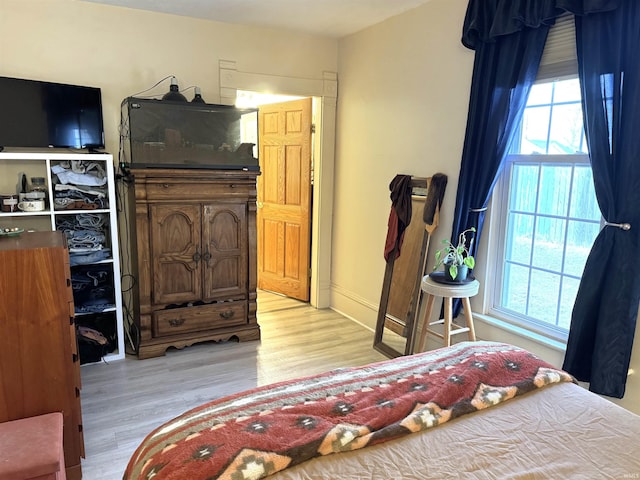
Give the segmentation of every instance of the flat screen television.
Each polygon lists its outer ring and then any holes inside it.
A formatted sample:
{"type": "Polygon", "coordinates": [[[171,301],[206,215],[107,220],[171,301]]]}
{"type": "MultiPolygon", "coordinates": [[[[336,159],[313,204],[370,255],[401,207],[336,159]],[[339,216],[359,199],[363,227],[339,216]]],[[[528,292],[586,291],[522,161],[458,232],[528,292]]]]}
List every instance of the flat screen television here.
{"type": "Polygon", "coordinates": [[[101,96],[100,88],[5,77],[0,77],[0,147],[56,148],[93,149],[103,149],[105,145],[101,96]]]}

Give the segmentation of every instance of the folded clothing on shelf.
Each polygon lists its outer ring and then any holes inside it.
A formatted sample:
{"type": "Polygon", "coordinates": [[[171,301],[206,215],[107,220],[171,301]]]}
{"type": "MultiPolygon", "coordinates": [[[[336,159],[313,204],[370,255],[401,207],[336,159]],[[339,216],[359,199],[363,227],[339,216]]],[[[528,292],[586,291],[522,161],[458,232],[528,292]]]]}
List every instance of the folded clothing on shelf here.
{"type": "Polygon", "coordinates": [[[107,184],[107,177],[101,163],[81,160],[71,160],[52,166],[51,171],[57,176],[60,183],[65,184],[69,184],[91,186],[101,186],[107,184]]]}
{"type": "Polygon", "coordinates": [[[71,272],[73,293],[75,308],[75,313],[91,313],[102,312],[109,309],[115,308],[115,294],[113,286],[113,276],[112,267],[109,263],[102,265],[83,265],[74,267],[71,272]]]}
{"type": "Polygon", "coordinates": [[[83,213],[81,214],[58,216],[56,219],[56,228],[64,232],[67,238],[69,248],[70,260],[71,265],[75,265],[97,263],[106,259],[111,258],[111,250],[106,243],[108,237],[108,231],[107,216],[100,214],[83,213]]]}
{"type": "Polygon", "coordinates": [[[54,194],[53,205],[55,210],[81,210],[104,209],[108,208],[107,191],[106,185],[108,180],[107,176],[101,163],[81,160],[72,160],[51,166],[51,172],[57,177],[53,190],[54,194]]]}

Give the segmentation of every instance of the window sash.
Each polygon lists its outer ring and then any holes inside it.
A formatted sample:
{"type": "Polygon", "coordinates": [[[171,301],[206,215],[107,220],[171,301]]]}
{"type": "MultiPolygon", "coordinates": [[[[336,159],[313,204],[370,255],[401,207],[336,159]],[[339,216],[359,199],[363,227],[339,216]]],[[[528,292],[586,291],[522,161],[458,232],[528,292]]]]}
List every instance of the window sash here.
{"type": "MultiPolygon", "coordinates": [[[[504,274],[506,261],[506,254],[508,219],[511,180],[514,165],[568,165],[579,166],[590,165],[588,154],[558,155],[524,154],[512,154],[507,157],[504,170],[494,191],[498,201],[492,203],[493,207],[492,217],[498,221],[497,241],[493,244],[493,248],[496,260],[493,281],[487,312],[492,316],[555,340],[566,341],[568,330],[546,322],[519,313],[502,306],[502,298],[504,274]]],[[[579,278],[565,272],[560,274],[563,278],[579,278]]],[[[568,211],[566,216],[558,217],[567,220],[575,220],[568,211]]],[[[533,214],[538,218],[546,218],[550,215],[537,213],[533,214]]],[[[530,261],[529,266],[540,268],[530,261]]],[[[578,218],[582,221],[592,222],[592,220],[578,218]]],[[[599,223],[602,229],[603,223],[602,218],[599,223]]]]}
{"type": "MultiPolygon", "coordinates": [[[[562,342],[567,342],[568,331],[546,322],[541,321],[501,307],[503,279],[505,264],[510,188],[514,164],[532,163],[537,164],[561,164],[590,165],[587,153],[579,153],[567,155],[545,154],[526,154],[512,153],[506,159],[504,169],[497,182],[492,197],[490,219],[493,240],[489,241],[487,254],[496,260],[491,262],[494,268],[492,273],[487,272],[487,285],[494,285],[489,288],[483,310],[490,315],[534,333],[562,342]]],[[[571,13],[558,17],[549,31],[535,83],[542,83],[573,78],[576,78],[578,70],[575,35],[575,18],[571,13]]],[[[600,228],[604,227],[601,217],[600,228]]]]}

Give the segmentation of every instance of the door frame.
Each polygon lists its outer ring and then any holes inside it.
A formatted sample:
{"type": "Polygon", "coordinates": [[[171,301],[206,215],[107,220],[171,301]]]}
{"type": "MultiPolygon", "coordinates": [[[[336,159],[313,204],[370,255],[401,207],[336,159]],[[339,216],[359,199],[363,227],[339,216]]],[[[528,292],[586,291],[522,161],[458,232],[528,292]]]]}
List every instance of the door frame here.
{"type": "Polygon", "coordinates": [[[307,97],[313,97],[314,122],[316,127],[312,156],[313,162],[313,175],[311,233],[311,261],[310,304],[317,308],[326,308],[330,307],[331,254],[335,144],[337,93],[337,72],[323,72],[322,79],[313,79],[279,76],[267,74],[237,71],[236,61],[220,60],[218,65],[219,69],[220,103],[230,105],[235,104],[237,91],[241,90],[307,97]]]}

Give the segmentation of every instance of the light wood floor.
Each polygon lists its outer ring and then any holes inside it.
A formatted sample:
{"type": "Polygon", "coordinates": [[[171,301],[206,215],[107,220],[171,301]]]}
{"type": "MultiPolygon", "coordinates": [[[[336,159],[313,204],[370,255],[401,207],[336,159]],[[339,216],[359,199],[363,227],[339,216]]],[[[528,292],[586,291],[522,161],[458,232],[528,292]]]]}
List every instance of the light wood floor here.
{"type": "Polygon", "coordinates": [[[119,361],[81,366],[82,405],[86,458],[82,460],[83,480],[120,480],[128,460],[138,445],[151,430],[168,420],[211,399],[270,383],[313,374],[340,367],[354,366],[387,359],[373,348],[373,332],[331,310],[318,310],[298,301],[261,291],[258,295],[258,321],[261,327],[262,341],[199,344],[180,350],[170,349],[164,357],[142,360],[132,357],[119,361]]]}

